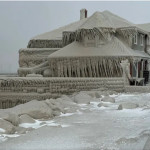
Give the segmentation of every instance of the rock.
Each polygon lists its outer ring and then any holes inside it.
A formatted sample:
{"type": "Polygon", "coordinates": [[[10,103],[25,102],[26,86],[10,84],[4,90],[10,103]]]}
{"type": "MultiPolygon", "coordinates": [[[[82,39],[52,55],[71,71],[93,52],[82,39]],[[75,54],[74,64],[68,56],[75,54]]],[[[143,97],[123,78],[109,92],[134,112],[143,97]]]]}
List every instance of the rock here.
{"type": "Polygon", "coordinates": [[[109,91],[109,94],[112,95],[114,94],[115,95],[119,94],[115,91],[109,91]]]}
{"type": "Polygon", "coordinates": [[[53,111],[53,116],[60,116],[61,112],[60,114],[60,111],[53,111]]]}
{"type": "Polygon", "coordinates": [[[109,107],[109,104],[104,103],[100,103],[96,106],[101,107],[109,107]]]}
{"type": "Polygon", "coordinates": [[[97,98],[101,98],[102,97],[100,93],[96,92],[95,93],[95,97],[97,98]]]}
{"type": "Polygon", "coordinates": [[[22,127],[16,127],[15,130],[16,128],[16,133],[21,134],[25,134],[27,130],[26,128],[22,127]]]}
{"type": "Polygon", "coordinates": [[[101,99],[101,101],[108,102],[115,103],[115,99],[111,97],[107,96],[105,96],[105,97],[101,99]]]}
{"type": "MultiPolygon", "coordinates": [[[[99,94],[100,92],[97,91],[84,91],[85,94],[89,95],[90,97],[92,97],[92,98],[99,98],[101,96],[101,94],[99,94]]],[[[83,91],[82,91],[83,92],[83,91]]]]}
{"type": "Polygon", "coordinates": [[[72,102],[72,99],[66,95],[62,95],[61,98],[64,102],[65,101],[72,102]]]}
{"type": "Polygon", "coordinates": [[[78,110],[76,109],[79,109],[79,107],[77,107],[71,106],[73,107],[69,107],[69,109],[67,109],[66,108],[65,113],[74,113],[78,110]]]}
{"type": "Polygon", "coordinates": [[[26,128],[18,126],[19,127],[15,127],[16,133],[19,134],[24,134],[29,131],[32,131],[34,129],[30,127],[31,128],[26,128]]]}
{"type": "Polygon", "coordinates": [[[35,120],[28,115],[26,114],[22,115],[21,115],[19,119],[19,122],[20,124],[25,123],[35,123],[35,120]]]}
{"type": "Polygon", "coordinates": [[[17,126],[19,123],[19,116],[11,112],[5,112],[0,114],[0,118],[1,118],[11,123],[15,126],[17,126]]]}
{"type": "Polygon", "coordinates": [[[149,136],[146,142],[143,150],[150,150],[150,138],[149,136]]]}
{"type": "Polygon", "coordinates": [[[118,93],[116,91],[112,91],[111,89],[111,91],[108,90],[104,92],[108,94],[107,97],[109,95],[113,95],[113,94],[117,95],[118,93]]]}
{"type": "Polygon", "coordinates": [[[64,95],[60,98],[56,99],[58,102],[62,104],[64,108],[67,107],[75,105],[74,104],[74,99],[70,98],[67,96],[64,95]]]}
{"type": "Polygon", "coordinates": [[[75,103],[82,104],[90,104],[90,100],[92,99],[90,96],[85,93],[80,93],[76,95],[75,94],[74,101],[75,103]]]}
{"type": "Polygon", "coordinates": [[[107,97],[108,95],[109,97],[109,93],[106,91],[104,91],[100,94],[107,97]]]}
{"type": "Polygon", "coordinates": [[[125,143],[127,144],[131,143],[129,144],[133,143],[137,143],[138,141],[138,137],[127,138],[123,137],[119,139],[115,142],[120,145],[121,144],[125,143]]]}
{"type": "Polygon", "coordinates": [[[95,94],[93,93],[88,93],[89,96],[93,98],[95,97],[95,94]]]}
{"type": "Polygon", "coordinates": [[[64,112],[64,107],[61,105],[60,104],[58,101],[51,99],[47,100],[45,102],[53,111],[64,112]]]}
{"type": "Polygon", "coordinates": [[[134,103],[122,103],[124,104],[120,104],[118,108],[118,110],[127,109],[134,109],[138,107],[139,107],[139,105],[134,103]]]}
{"type": "Polygon", "coordinates": [[[4,130],[4,133],[1,129],[0,132],[0,133],[11,134],[15,133],[15,126],[9,122],[5,120],[1,119],[0,120],[0,128],[4,130]]]}
{"type": "Polygon", "coordinates": [[[61,96],[61,98],[53,99],[48,99],[44,102],[53,110],[53,116],[57,116],[61,114],[61,112],[64,113],[68,112],[72,112],[73,110],[73,112],[77,111],[73,109],[75,108],[76,110],[76,105],[73,101],[72,99],[65,95],[61,96]],[[65,109],[66,108],[68,109],[65,109]]]}
{"type": "Polygon", "coordinates": [[[18,105],[11,109],[9,109],[13,112],[14,112],[20,116],[20,115],[27,114],[33,118],[36,119],[48,118],[52,117],[52,109],[43,101],[31,100],[33,101],[28,102],[24,104],[18,105]]]}
{"type": "Polygon", "coordinates": [[[146,106],[146,107],[141,110],[149,110],[150,108],[150,106],[146,106]]]}

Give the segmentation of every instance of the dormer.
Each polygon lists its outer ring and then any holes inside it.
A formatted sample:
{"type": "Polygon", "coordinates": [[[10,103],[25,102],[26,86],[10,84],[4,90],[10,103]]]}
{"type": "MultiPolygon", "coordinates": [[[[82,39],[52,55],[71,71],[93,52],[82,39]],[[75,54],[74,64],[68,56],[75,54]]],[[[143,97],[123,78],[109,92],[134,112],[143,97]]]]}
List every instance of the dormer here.
{"type": "Polygon", "coordinates": [[[147,52],[145,51],[147,51],[148,41],[148,37],[147,33],[141,30],[142,29],[137,29],[137,33],[136,31],[135,33],[132,40],[132,49],[143,51],[147,52]]]}
{"type": "Polygon", "coordinates": [[[104,45],[105,43],[106,45],[106,40],[105,40],[101,37],[98,35],[91,36],[93,35],[89,36],[91,35],[89,34],[85,36],[82,42],[83,42],[84,46],[87,47],[100,47],[104,45]]]}

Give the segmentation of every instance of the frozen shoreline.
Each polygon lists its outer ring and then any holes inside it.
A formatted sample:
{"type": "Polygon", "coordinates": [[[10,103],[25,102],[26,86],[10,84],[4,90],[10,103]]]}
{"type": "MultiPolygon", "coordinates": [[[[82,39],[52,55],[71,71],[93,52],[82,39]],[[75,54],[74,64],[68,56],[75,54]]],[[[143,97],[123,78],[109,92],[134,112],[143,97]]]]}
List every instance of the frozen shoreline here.
{"type": "MultiPolygon", "coordinates": [[[[65,107],[66,111],[68,108],[68,112],[64,113],[53,118],[53,119],[42,121],[38,119],[35,123],[27,124],[22,124],[22,127],[31,127],[36,129],[29,132],[18,137],[10,138],[4,142],[0,143],[0,149],[12,150],[19,149],[83,149],[104,149],[113,150],[111,149],[120,150],[129,150],[133,149],[137,150],[143,150],[145,144],[147,140],[150,135],[150,126],[149,128],[150,120],[150,99],[149,101],[150,94],[127,94],[109,95],[115,99],[115,103],[101,101],[102,98],[96,98],[93,93],[95,92],[92,93],[80,92],[81,93],[72,95],[71,99],[73,99],[76,95],[76,103],[72,101],[73,106],[75,110],[71,112],[72,107],[69,108],[65,107]],[[133,109],[128,109],[118,110],[118,105],[125,103],[125,102],[138,104],[138,107],[133,109]],[[104,106],[97,107],[100,102],[104,106]],[[90,95],[90,104],[89,101],[89,97],[84,95],[90,95]],[[77,100],[82,101],[80,104],[77,100]],[[87,98],[85,101],[82,99],[87,98]]],[[[2,138],[4,134],[1,134],[0,139],[2,138]]],[[[9,136],[5,134],[5,137],[9,136]]]]}

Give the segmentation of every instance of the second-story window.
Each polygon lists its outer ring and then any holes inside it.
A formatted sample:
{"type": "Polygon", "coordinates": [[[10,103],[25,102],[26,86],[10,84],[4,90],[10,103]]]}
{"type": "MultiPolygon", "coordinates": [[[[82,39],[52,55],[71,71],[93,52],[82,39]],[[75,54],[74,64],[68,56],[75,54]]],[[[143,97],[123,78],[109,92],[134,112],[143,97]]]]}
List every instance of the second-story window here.
{"type": "Polygon", "coordinates": [[[134,36],[134,44],[137,44],[137,32],[134,36]]]}
{"type": "Polygon", "coordinates": [[[142,47],[144,42],[142,41],[144,40],[144,36],[142,35],[140,35],[140,44],[142,47]]]}

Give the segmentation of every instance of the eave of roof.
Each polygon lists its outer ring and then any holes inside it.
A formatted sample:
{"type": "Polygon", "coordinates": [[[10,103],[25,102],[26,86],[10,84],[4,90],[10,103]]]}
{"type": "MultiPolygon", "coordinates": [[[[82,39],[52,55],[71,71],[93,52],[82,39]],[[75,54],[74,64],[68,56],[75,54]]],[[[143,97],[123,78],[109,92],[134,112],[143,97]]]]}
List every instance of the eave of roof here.
{"type": "Polygon", "coordinates": [[[144,30],[141,28],[135,25],[136,26],[125,27],[121,27],[116,29],[126,29],[124,30],[129,29],[135,29],[133,30],[138,31],[144,34],[149,34],[149,32],[145,30],[144,30]]]}
{"type": "Polygon", "coordinates": [[[107,44],[102,45],[99,47],[86,47],[82,44],[78,42],[74,42],[59,50],[48,56],[49,59],[54,58],[67,57],[65,58],[74,57],[89,57],[96,56],[109,57],[107,56],[114,57],[143,57],[150,58],[150,56],[144,52],[142,53],[137,50],[134,50],[129,47],[122,42],[118,38],[114,37],[115,38],[111,41],[106,43],[107,44]]]}

